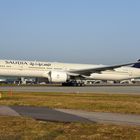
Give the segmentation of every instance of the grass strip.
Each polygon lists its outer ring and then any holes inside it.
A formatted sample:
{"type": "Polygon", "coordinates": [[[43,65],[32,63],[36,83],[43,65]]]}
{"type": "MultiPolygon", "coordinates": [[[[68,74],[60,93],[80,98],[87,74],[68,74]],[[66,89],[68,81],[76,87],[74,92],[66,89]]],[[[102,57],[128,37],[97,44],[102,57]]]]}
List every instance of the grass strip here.
{"type": "Polygon", "coordinates": [[[140,96],[138,95],[129,95],[105,94],[95,94],[97,93],[90,94],[86,93],[84,94],[76,93],[78,94],[70,93],[44,93],[13,93],[11,96],[11,93],[5,92],[0,92],[2,93],[2,97],[0,100],[0,105],[12,105],[31,106],[37,106],[53,108],[73,109],[83,110],[87,111],[98,112],[110,112],[123,113],[136,114],[140,114],[140,96]]]}
{"type": "Polygon", "coordinates": [[[34,120],[30,118],[16,117],[0,117],[0,140],[11,140],[9,139],[16,140],[55,140],[95,140],[109,140],[107,139],[116,140],[136,140],[140,139],[140,127],[130,126],[110,125],[106,124],[82,123],[63,123],[43,122],[34,120]]]}

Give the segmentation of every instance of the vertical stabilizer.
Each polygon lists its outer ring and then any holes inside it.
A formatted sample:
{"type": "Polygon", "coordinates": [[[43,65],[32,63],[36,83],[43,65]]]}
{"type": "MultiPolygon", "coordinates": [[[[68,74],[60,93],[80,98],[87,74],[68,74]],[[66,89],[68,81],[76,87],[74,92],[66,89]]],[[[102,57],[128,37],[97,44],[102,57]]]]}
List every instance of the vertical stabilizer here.
{"type": "Polygon", "coordinates": [[[138,61],[139,63],[134,64],[132,67],[139,68],[140,68],[140,59],[138,61]]]}

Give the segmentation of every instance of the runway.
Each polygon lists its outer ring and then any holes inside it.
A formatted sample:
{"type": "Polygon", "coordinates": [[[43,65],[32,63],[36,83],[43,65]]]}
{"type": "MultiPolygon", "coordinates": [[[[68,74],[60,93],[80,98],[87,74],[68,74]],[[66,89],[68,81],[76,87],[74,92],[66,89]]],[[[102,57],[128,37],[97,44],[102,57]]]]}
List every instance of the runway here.
{"type": "Polygon", "coordinates": [[[131,125],[135,125],[140,126],[140,115],[128,115],[116,113],[110,113],[94,112],[90,112],[77,110],[63,109],[52,109],[45,107],[38,107],[20,106],[0,106],[0,116],[20,116],[31,117],[37,120],[46,121],[65,122],[73,122],[96,123],[107,123],[116,124],[131,125]]]}
{"type": "Polygon", "coordinates": [[[91,87],[86,86],[82,87],[67,87],[55,86],[57,87],[53,86],[52,87],[48,86],[25,86],[27,87],[21,86],[12,87],[8,86],[4,86],[2,87],[1,85],[0,90],[1,91],[7,91],[11,90],[17,92],[54,92],[71,93],[100,93],[117,94],[127,94],[136,95],[140,95],[140,86],[97,86],[93,87],[89,86],[91,87]]]}

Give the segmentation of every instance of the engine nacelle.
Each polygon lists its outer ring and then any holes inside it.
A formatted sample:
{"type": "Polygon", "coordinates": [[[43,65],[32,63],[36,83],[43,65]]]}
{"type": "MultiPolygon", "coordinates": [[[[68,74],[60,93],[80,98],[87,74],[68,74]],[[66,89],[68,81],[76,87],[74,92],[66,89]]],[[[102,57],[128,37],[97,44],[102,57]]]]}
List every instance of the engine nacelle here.
{"type": "Polygon", "coordinates": [[[66,82],[68,78],[68,76],[66,72],[60,71],[51,71],[50,74],[50,82],[66,82]]]}

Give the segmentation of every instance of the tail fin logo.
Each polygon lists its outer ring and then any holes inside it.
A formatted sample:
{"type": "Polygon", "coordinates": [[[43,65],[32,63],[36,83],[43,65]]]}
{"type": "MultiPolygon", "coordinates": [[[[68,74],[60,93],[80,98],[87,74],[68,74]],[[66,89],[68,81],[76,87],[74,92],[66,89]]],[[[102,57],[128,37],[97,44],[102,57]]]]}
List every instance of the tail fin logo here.
{"type": "Polygon", "coordinates": [[[140,59],[136,62],[139,62],[139,63],[134,64],[132,67],[136,68],[140,68],[140,63],[140,59]]]}

